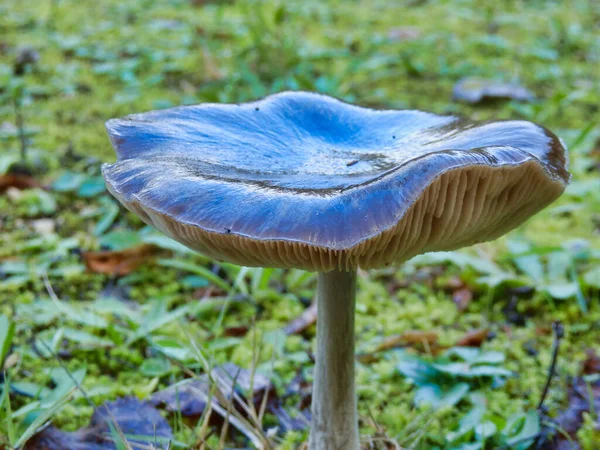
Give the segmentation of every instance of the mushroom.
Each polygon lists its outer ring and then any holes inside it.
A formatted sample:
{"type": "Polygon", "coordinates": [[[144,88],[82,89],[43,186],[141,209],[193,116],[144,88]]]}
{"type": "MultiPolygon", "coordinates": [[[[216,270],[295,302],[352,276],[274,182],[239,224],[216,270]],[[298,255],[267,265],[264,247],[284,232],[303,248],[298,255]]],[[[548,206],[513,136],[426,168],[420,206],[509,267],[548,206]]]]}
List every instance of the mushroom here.
{"type": "Polygon", "coordinates": [[[136,114],[106,122],[108,133],[119,158],[115,164],[102,166],[108,189],[125,207],[172,238],[215,259],[246,266],[296,268],[318,272],[317,346],[309,449],[359,449],[359,439],[354,374],[354,317],[357,267],[368,269],[399,263],[424,252],[454,249],[498,238],[558,198],[570,179],[565,146],[547,129],[526,121],[474,122],[451,116],[441,116],[419,111],[371,110],[313,93],[285,92],[246,104],[204,104],[136,114]]]}

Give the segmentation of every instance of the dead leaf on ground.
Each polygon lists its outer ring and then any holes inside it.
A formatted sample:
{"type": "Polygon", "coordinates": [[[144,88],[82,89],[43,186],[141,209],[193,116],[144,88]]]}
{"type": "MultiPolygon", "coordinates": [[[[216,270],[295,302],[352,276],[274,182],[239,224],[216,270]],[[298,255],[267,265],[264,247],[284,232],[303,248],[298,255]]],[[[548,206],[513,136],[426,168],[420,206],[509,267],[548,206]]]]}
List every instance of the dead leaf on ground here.
{"type": "Polygon", "coordinates": [[[0,193],[3,193],[10,188],[14,188],[20,190],[30,189],[35,188],[41,188],[42,186],[39,182],[32,177],[28,175],[22,174],[4,174],[0,176],[0,193]]]}
{"type": "Polygon", "coordinates": [[[442,280],[438,280],[436,286],[441,288],[454,291],[463,288],[465,285],[464,281],[458,276],[449,276],[451,277],[446,277],[442,280]]]}
{"type": "Polygon", "coordinates": [[[193,379],[181,384],[175,386],[171,386],[152,395],[150,401],[154,406],[163,407],[171,412],[179,412],[183,417],[200,416],[205,409],[207,404],[206,399],[210,393],[210,385],[206,376],[203,376],[197,379],[193,379]]]}
{"type": "Polygon", "coordinates": [[[545,325],[541,325],[543,326],[537,326],[535,329],[536,336],[547,336],[552,334],[552,330],[551,326],[545,325]]]}
{"type": "Polygon", "coordinates": [[[533,100],[534,96],[528,89],[516,83],[503,83],[492,80],[479,78],[466,78],[459,81],[453,88],[453,99],[459,101],[474,104],[482,102],[486,100],[513,100],[526,102],[533,100]]]}
{"type": "Polygon", "coordinates": [[[301,411],[310,408],[312,400],[312,384],[306,379],[302,370],[298,370],[297,374],[294,378],[288,385],[285,390],[285,398],[292,396],[299,396],[300,398],[296,408],[301,411]]]}
{"type": "Polygon", "coordinates": [[[190,417],[195,419],[201,415],[206,408],[210,408],[209,424],[216,427],[228,427],[229,432],[236,430],[252,441],[259,440],[262,433],[254,412],[258,415],[265,405],[275,404],[277,397],[275,390],[269,379],[262,375],[240,368],[234,364],[229,363],[212,370],[211,377],[206,374],[199,377],[170,387],[156,393],[151,397],[150,402],[157,406],[163,407],[169,411],[175,412],[185,418],[190,417]]]}
{"type": "Polygon", "coordinates": [[[208,286],[202,287],[195,289],[192,295],[193,298],[199,300],[204,300],[215,297],[221,297],[227,294],[225,291],[217,286],[210,285],[208,286]]]}
{"type": "Polygon", "coordinates": [[[151,447],[164,449],[168,448],[168,441],[173,438],[172,430],[169,424],[154,407],[133,397],[124,397],[96,408],[88,425],[74,432],[65,432],[53,426],[46,427],[30,439],[25,446],[23,450],[33,450],[37,449],[52,450],[74,449],[81,450],[107,450],[116,449],[111,430],[111,423],[114,428],[114,420],[123,434],[136,437],[127,439],[133,448],[144,448],[157,442],[158,447],[151,447]],[[141,437],[148,437],[142,440],[141,437]]]}
{"type": "MultiPolygon", "coordinates": [[[[171,386],[152,395],[150,401],[153,405],[162,407],[172,412],[180,412],[182,416],[200,416],[205,409],[207,399],[211,398],[211,381],[209,375],[205,374],[196,378],[177,385],[171,386]]],[[[226,398],[231,400],[234,392],[247,400],[251,400],[258,410],[265,395],[271,396],[275,395],[274,389],[268,378],[258,373],[252,375],[251,371],[243,369],[232,363],[228,363],[214,369],[213,378],[219,379],[219,389],[226,398]],[[251,393],[252,398],[248,399],[244,396],[251,393]]],[[[243,412],[241,405],[234,401],[237,409],[243,412]]]]}
{"type": "Polygon", "coordinates": [[[247,326],[242,325],[238,326],[234,326],[228,327],[223,330],[223,335],[229,337],[241,337],[245,336],[248,332],[249,331],[249,327],[247,326]]]}
{"type": "Polygon", "coordinates": [[[438,334],[434,332],[424,331],[415,331],[408,331],[401,334],[390,336],[386,338],[376,346],[372,352],[357,355],[358,362],[369,363],[376,361],[378,358],[377,353],[400,347],[408,346],[423,347],[430,347],[436,344],[438,340],[438,334]]]}
{"type": "Polygon", "coordinates": [[[582,375],[600,374],[600,358],[594,349],[589,348],[586,352],[586,360],[583,362],[581,371],[582,375]]]}
{"type": "Polygon", "coordinates": [[[217,39],[224,40],[231,39],[234,37],[233,33],[221,29],[213,30],[208,30],[201,26],[197,26],[195,29],[197,35],[202,36],[208,36],[217,39]]]}
{"type": "MultiPolygon", "coordinates": [[[[567,408],[560,413],[555,420],[558,429],[567,434],[576,442],[576,435],[583,423],[584,417],[584,413],[590,413],[590,410],[597,412],[594,416],[595,422],[595,428],[600,438],[600,415],[597,414],[600,409],[600,379],[593,382],[586,382],[582,377],[574,378],[573,383],[569,390],[567,408]]],[[[580,449],[579,445],[571,447],[569,439],[561,433],[557,433],[552,444],[548,447],[543,447],[549,450],[576,449],[580,449]]]]}
{"type": "Polygon", "coordinates": [[[453,301],[460,312],[464,312],[467,308],[471,302],[473,298],[473,294],[471,290],[467,287],[463,287],[455,290],[454,289],[452,297],[453,301]]]}
{"type": "Polygon", "coordinates": [[[24,47],[19,50],[15,59],[14,66],[14,74],[18,76],[24,75],[28,66],[33,66],[38,62],[40,57],[38,52],[36,49],[29,47],[24,47]]]}
{"type": "Polygon", "coordinates": [[[275,416],[278,420],[277,424],[282,433],[286,433],[292,431],[302,431],[308,429],[310,425],[310,417],[311,419],[310,409],[305,409],[299,412],[297,415],[293,416],[280,404],[276,404],[272,405],[269,405],[269,412],[275,416]]]}
{"type": "Polygon", "coordinates": [[[231,0],[190,0],[190,3],[194,6],[201,7],[210,4],[222,4],[231,3],[231,0]]]}
{"type": "Polygon", "coordinates": [[[388,32],[388,40],[398,42],[405,41],[413,41],[417,39],[421,36],[421,31],[418,27],[408,26],[401,26],[392,28],[388,32]]]}
{"type": "Polygon", "coordinates": [[[283,331],[288,335],[301,333],[311,326],[316,323],[317,317],[317,303],[313,302],[310,306],[303,311],[302,314],[293,320],[284,327],[283,331]]]}
{"type": "Polygon", "coordinates": [[[83,252],[82,256],[87,269],[91,272],[114,275],[127,275],[133,271],[158,251],[158,247],[151,244],[143,244],[128,249],[117,251],[105,251],[83,252]]]}
{"type": "Polygon", "coordinates": [[[281,399],[277,397],[268,404],[268,411],[278,419],[278,426],[283,434],[289,431],[301,431],[307,429],[310,425],[311,416],[312,384],[307,381],[302,370],[298,370],[297,374],[291,382],[286,386],[284,395],[281,399]],[[291,397],[299,397],[295,407],[296,414],[291,415],[288,408],[284,407],[285,400],[291,397]]]}
{"type": "Polygon", "coordinates": [[[460,339],[456,342],[455,346],[479,347],[488,339],[489,333],[489,328],[480,328],[468,332],[460,339]]]}

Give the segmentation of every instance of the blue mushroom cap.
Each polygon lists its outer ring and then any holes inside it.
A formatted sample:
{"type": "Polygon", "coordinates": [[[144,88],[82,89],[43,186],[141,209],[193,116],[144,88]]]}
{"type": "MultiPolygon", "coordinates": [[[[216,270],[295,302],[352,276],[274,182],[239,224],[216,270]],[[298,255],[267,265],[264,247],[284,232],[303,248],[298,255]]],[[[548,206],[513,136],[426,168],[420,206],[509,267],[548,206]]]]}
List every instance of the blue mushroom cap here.
{"type": "Polygon", "coordinates": [[[383,266],[428,251],[452,249],[495,238],[515,227],[556,199],[569,181],[566,150],[559,139],[543,127],[524,121],[473,122],[451,116],[441,116],[419,111],[374,110],[351,105],[323,95],[301,92],[285,92],[246,104],[203,104],[137,114],[106,122],[108,133],[119,158],[116,163],[102,166],[108,189],[122,204],[146,221],[185,245],[216,258],[247,266],[290,267],[322,271],[383,266]]]}

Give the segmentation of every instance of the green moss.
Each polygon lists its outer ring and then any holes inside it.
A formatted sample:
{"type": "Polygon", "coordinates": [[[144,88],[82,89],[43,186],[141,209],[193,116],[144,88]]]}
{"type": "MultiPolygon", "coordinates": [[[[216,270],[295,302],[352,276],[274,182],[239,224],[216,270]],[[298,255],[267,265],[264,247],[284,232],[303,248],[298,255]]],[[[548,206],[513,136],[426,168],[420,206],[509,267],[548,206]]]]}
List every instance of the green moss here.
{"type": "MultiPolygon", "coordinates": [[[[597,14],[592,1],[544,2],[541,15],[539,2],[462,1],[418,2],[355,1],[259,2],[242,0],[194,6],[186,1],[128,3],[115,0],[42,2],[27,0],[0,5],[3,50],[0,54],[0,124],[15,122],[6,85],[18,47],[33,46],[40,54],[39,64],[23,78],[26,89],[23,111],[26,127],[39,129],[29,137],[29,160],[42,184],[49,185],[66,170],[97,177],[100,162],[115,160],[102,125],[107,118],[160,107],[200,101],[244,101],[282,89],[317,90],[372,106],[415,108],[470,116],[476,119],[523,118],[546,124],[570,145],[575,185],[595,180],[592,151],[595,129],[584,140],[578,138],[589,123],[600,123],[594,28],[597,14]],[[478,105],[459,104],[450,100],[454,83],[468,75],[520,82],[535,93],[536,101],[523,104],[509,101],[478,105]],[[421,34],[412,40],[390,39],[390,31],[400,26],[416,26],[421,34]]],[[[79,252],[101,249],[95,227],[104,215],[105,193],[90,198],[51,189],[24,191],[18,200],[0,194],[0,311],[15,318],[18,330],[12,348],[21,356],[19,364],[9,371],[12,379],[52,387],[44,369],[61,366],[54,356],[42,357],[34,350],[34,338],[51,342],[61,329],[70,328],[115,341],[114,348],[92,350],[58,337],[55,348],[70,371],[86,367],[85,389],[103,388],[92,399],[97,404],[126,394],[142,398],[184,376],[179,369],[160,379],[145,376],[138,370],[145,358],[157,356],[148,339],[174,339],[187,348],[191,337],[214,364],[232,361],[248,369],[254,364],[271,375],[281,395],[300,368],[310,368],[309,354],[314,346],[314,326],[300,336],[278,337],[276,332],[306,308],[300,300],[314,297],[314,280],[289,288],[284,271],[274,271],[265,286],[256,288],[248,275],[249,291],[235,297],[221,318],[222,303],[184,315],[152,330],[131,345],[125,344],[133,331],[147,324],[152,305],[159,298],[166,306],[164,315],[195,300],[194,290],[180,283],[186,272],[161,266],[149,259],[127,278],[86,272],[79,252]],[[98,300],[111,295],[130,312],[98,312],[109,326],[95,327],[63,312],[47,322],[24,312],[40,298],[49,298],[42,274],[46,273],[60,301],[78,312],[93,312],[98,300]],[[32,227],[32,220],[47,216],[56,222],[55,237],[43,237],[32,227]],[[223,330],[243,326],[252,328],[239,342],[220,340],[223,330]],[[5,272],[5,262],[24,262],[20,280],[5,272]],[[60,249],[72,237],[76,245],[60,249]]],[[[504,239],[478,246],[476,253],[506,269],[516,270],[506,242],[519,236],[531,241],[541,252],[575,238],[585,239],[593,256],[575,261],[573,269],[590,309],[585,314],[575,299],[557,300],[539,292],[520,297],[514,309],[525,325],[510,323],[511,292],[503,287],[493,290],[480,284],[478,269],[447,266],[422,278],[415,266],[360,274],[356,323],[358,351],[368,351],[385,337],[411,330],[435,331],[440,346],[451,346],[468,331],[486,326],[497,336],[483,347],[506,354],[505,367],[517,374],[503,386],[483,389],[489,406],[484,419],[502,423],[512,414],[536,407],[551,359],[552,338],[546,331],[555,319],[565,325],[557,376],[546,401],[551,415],[564,408],[568,377],[578,374],[587,348],[595,347],[600,339],[600,308],[598,290],[584,284],[582,274],[598,265],[600,242],[597,213],[600,200],[593,187],[582,193],[574,189],[504,239]],[[473,293],[473,300],[464,312],[457,311],[447,281],[458,276],[473,293]],[[409,281],[405,288],[394,287],[394,281],[409,281]]],[[[444,448],[446,433],[455,429],[470,406],[464,401],[455,408],[434,413],[413,407],[414,387],[397,373],[391,351],[376,363],[358,366],[359,413],[372,419],[401,444],[426,449],[444,448]]],[[[72,431],[87,423],[93,409],[79,397],[53,417],[54,424],[72,431]]],[[[0,126],[0,164],[18,154],[19,140],[4,134],[5,125],[0,126]]],[[[111,228],[139,230],[144,224],[132,214],[121,209],[111,228]]],[[[577,436],[583,447],[591,449],[598,438],[590,416],[577,436]]],[[[169,416],[179,439],[191,445],[196,439],[193,431],[169,416]]],[[[294,448],[306,435],[292,432],[282,438],[281,449],[294,448]]],[[[14,408],[26,405],[31,400],[14,394],[14,408]]],[[[202,266],[203,260],[166,253],[160,257],[184,258],[202,266]]],[[[365,420],[362,431],[367,436],[376,432],[365,420]]],[[[183,362],[196,370],[200,363],[193,357],[183,362]]],[[[207,445],[217,447],[219,438],[212,435],[207,445]]]]}

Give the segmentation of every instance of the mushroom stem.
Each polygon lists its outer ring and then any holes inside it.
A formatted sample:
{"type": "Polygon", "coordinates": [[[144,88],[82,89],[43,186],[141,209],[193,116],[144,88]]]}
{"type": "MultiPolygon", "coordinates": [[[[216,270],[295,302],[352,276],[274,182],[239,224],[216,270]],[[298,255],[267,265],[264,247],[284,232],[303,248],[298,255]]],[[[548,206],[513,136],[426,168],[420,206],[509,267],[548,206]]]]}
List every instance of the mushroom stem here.
{"type": "Polygon", "coordinates": [[[359,450],[358,420],[354,373],[355,356],[354,327],[356,280],[356,270],[348,272],[338,271],[319,273],[317,302],[317,353],[312,398],[312,414],[309,450],[359,450]]]}

